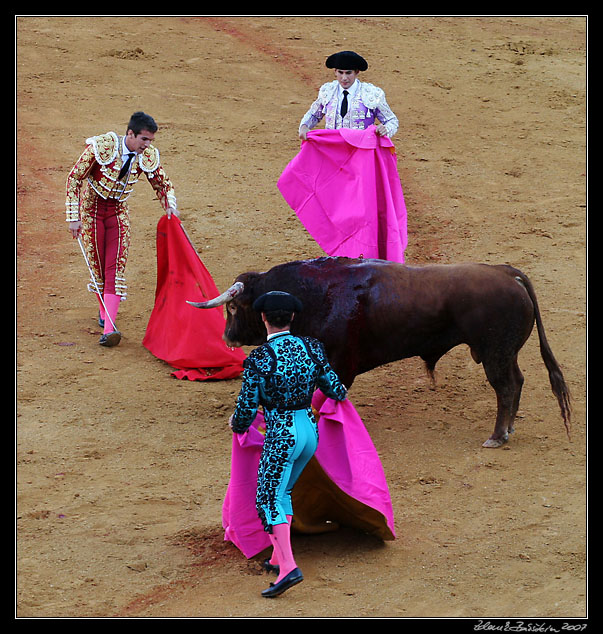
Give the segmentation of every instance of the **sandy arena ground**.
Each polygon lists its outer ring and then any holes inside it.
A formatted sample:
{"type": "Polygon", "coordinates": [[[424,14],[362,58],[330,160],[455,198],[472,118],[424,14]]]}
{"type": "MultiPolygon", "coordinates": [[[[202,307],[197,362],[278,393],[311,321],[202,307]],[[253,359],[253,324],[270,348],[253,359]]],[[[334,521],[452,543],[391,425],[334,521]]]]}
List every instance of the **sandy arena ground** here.
{"type": "Polygon", "coordinates": [[[576,17],[42,17],[17,17],[17,219],[16,613],[17,617],[582,617],[587,614],[586,457],[586,19],[576,17]],[[128,266],[129,295],[117,322],[125,337],[116,349],[100,348],[94,297],[87,292],[85,263],[64,222],[64,182],[87,137],[111,130],[123,133],[130,114],[139,108],[153,115],[161,128],[156,138],[164,164],[176,186],[182,222],[219,288],[226,288],[238,273],[323,254],[278,193],[276,180],[298,149],[297,123],[330,73],[323,65],[328,53],[351,48],[367,57],[370,68],[361,78],[383,87],[401,125],[395,140],[408,213],[410,263],[473,261],[513,264],[525,271],[536,285],[547,334],[573,393],[573,435],[568,441],[534,334],[519,357],[526,380],[516,432],[504,449],[488,450],[481,446],[494,427],[495,396],[465,347],[456,348],[439,363],[435,391],[418,359],[401,361],[358,378],[350,395],[372,436],[387,475],[395,513],[397,540],[385,544],[346,528],[335,534],[295,537],[294,548],[306,581],[275,601],[259,596],[271,579],[222,537],[221,507],[228,480],[231,436],[227,423],[241,382],[180,382],[140,344],[155,300],[155,229],[161,210],[146,182],[139,183],[131,201],[133,244],[128,266]]]}

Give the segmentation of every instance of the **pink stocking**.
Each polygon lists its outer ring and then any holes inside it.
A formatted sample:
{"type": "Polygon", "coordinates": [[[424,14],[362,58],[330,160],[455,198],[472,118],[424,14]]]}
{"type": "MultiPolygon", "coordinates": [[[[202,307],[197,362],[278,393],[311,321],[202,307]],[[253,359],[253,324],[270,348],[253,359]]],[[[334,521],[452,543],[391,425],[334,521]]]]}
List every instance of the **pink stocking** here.
{"type": "Polygon", "coordinates": [[[105,293],[103,299],[108,313],[105,317],[104,334],[112,333],[116,328],[114,325],[116,320],[120,302],[120,298],[118,295],[105,293]]]}
{"type": "Polygon", "coordinates": [[[104,321],[106,318],[105,309],[101,300],[101,299],[100,295],[96,294],[99,304],[99,318],[104,321]]]}
{"type": "Polygon", "coordinates": [[[272,555],[269,560],[269,563],[274,566],[278,566],[279,564],[278,553],[278,548],[277,546],[275,537],[271,534],[269,536],[271,544],[273,548],[272,553],[272,555]]]}
{"type": "MultiPolygon", "coordinates": [[[[274,566],[279,566],[278,549],[276,544],[276,540],[272,534],[269,535],[273,549],[272,556],[268,562],[274,566]]],[[[286,515],[289,527],[291,526],[292,520],[292,515],[286,515]]]]}
{"type": "Polygon", "coordinates": [[[277,583],[291,571],[296,568],[296,563],[292,551],[290,540],[290,525],[287,523],[281,524],[273,525],[272,539],[277,553],[279,565],[279,574],[276,581],[277,583]]]}

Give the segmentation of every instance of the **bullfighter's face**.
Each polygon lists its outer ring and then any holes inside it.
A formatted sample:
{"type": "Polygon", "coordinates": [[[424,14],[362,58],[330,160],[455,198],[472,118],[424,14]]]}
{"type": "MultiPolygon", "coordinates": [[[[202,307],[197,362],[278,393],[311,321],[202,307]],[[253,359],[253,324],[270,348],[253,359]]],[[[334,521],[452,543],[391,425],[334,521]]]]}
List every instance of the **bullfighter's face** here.
{"type": "Polygon", "coordinates": [[[352,70],[345,70],[335,69],[335,76],[341,87],[346,90],[350,88],[354,83],[360,71],[352,70]]]}
{"type": "Polygon", "coordinates": [[[143,130],[137,135],[130,129],[128,129],[126,137],[126,145],[130,151],[140,154],[149,147],[154,140],[155,136],[154,133],[147,130],[143,130]]]}

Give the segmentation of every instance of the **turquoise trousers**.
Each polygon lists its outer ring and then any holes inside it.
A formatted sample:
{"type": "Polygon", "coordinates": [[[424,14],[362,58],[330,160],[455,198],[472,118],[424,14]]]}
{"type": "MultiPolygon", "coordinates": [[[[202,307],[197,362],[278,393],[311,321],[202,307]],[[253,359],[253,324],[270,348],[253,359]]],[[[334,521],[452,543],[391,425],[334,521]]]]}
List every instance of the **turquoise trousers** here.
{"type": "Polygon", "coordinates": [[[316,451],[318,443],[318,429],[310,410],[303,409],[281,413],[264,412],[266,416],[277,416],[279,420],[266,425],[271,431],[266,435],[259,466],[256,505],[267,532],[271,532],[270,526],[289,522],[287,516],[293,516],[291,492],[301,473],[316,451]]]}

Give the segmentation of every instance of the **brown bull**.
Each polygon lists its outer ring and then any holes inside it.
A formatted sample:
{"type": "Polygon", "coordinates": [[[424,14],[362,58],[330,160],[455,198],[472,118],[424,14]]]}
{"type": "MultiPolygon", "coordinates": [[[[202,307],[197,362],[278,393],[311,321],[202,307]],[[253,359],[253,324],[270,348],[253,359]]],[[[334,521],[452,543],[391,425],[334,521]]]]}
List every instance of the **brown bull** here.
{"type": "Polygon", "coordinates": [[[321,258],[282,264],[262,273],[249,272],[239,275],[231,288],[219,297],[206,302],[188,302],[199,308],[210,308],[221,305],[227,305],[227,319],[224,340],[231,346],[259,345],[265,341],[266,333],[260,317],[252,308],[253,300],[269,290],[287,291],[302,300],[305,308],[294,319],[294,333],[315,337],[323,342],[333,367],[349,388],[357,375],[393,361],[416,356],[423,358],[431,374],[442,355],[461,343],[468,345],[474,360],[483,365],[487,378],[497,395],[498,411],[493,435],[484,443],[484,447],[498,447],[505,443],[512,431],[524,380],[517,361],[518,354],[536,323],[542,357],[549,374],[552,389],[559,403],[568,435],[570,424],[570,397],[562,372],[548,344],[532,284],[522,272],[507,265],[496,266],[479,264],[437,265],[417,267],[377,260],[356,260],[344,258],[321,258]]]}

